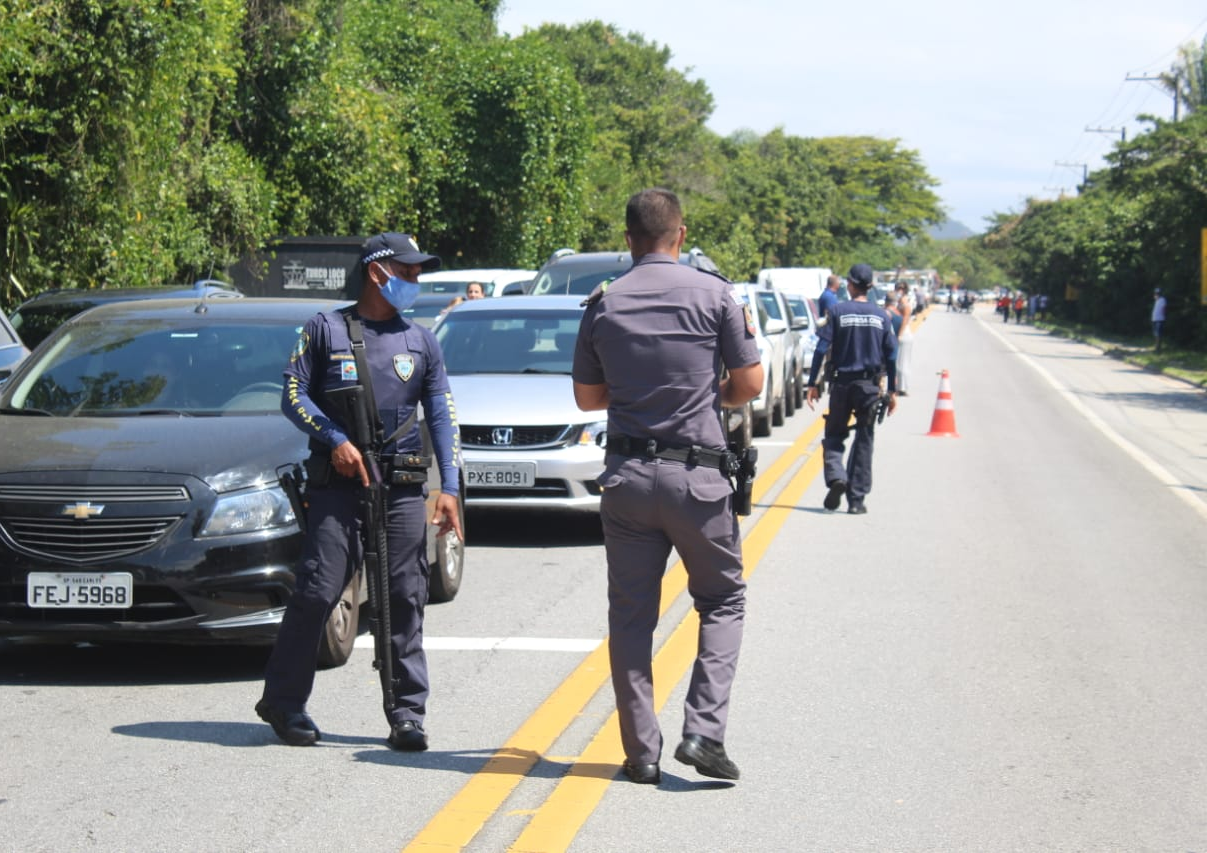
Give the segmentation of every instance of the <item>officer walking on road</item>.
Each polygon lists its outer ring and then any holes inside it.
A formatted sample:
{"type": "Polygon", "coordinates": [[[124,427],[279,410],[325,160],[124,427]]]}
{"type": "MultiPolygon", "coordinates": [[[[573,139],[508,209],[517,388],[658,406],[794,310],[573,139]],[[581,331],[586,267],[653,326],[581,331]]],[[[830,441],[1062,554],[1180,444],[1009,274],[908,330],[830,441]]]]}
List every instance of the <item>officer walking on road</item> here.
{"type": "Polygon", "coordinates": [[[362,247],[358,268],[364,285],[356,306],[316,315],[306,323],[286,371],[282,410],[310,439],[311,456],[307,461],[307,534],[294,588],[267,666],[263,696],[255,709],[283,742],[296,746],[313,745],[322,735],[305,709],[314,684],[320,638],[335,604],[361,564],[359,489],[370,484],[362,451],[350,439],[353,428],[329,395],[332,391],[357,385],[370,388],[381,422],[383,461],[389,461],[383,482],[412,481],[388,487],[386,516],[389,566],[390,651],[393,655],[394,706],[388,713],[390,747],[414,752],[428,748],[424,722],[429,687],[427,665],[422,643],[424,608],[428,598],[425,497],[429,486],[410,477],[392,477],[393,461],[423,454],[420,426],[410,417],[421,403],[434,446],[442,484],[431,523],[438,525],[438,535],[462,535],[458,506],[458,434],[452,398],[439,345],[429,330],[399,316],[417,297],[419,271],[439,268],[440,258],[421,252],[409,234],[387,233],[370,238],[362,247]]]}
{"type": "Polygon", "coordinates": [[[843,494],[847,493],[848,513],[855,514],[867,513],[865,499],[872,487],[872,461],[875,425],[881,396],[881,379],[887,377],[887,412],[891,415],[896,409],[896,363],[897,343],[890,318],[885,310],[867,300],[867,293],[873,281],[873,270],[868,264],[855,264],[849,271],[848,288],[852,298],[831,308],[829,322],[821,327],[809,378],[807,401],[811,409],[820,396],[818,378],[825,355],[830,351],[830,396],[823,441],[825,478],[828,489],[823,505],[828,510],[838,510],[843,494]],[[855,437],[848,460],[844,465],[844,446],[850,431],[849,422],[853,414],[855,418],[855,437]]]}
{"type": "Polygon", "coordinates": [[[738,522],[733,510],[733,491],[724,470],[728,456],[720,408],[741,406],[762,390],[763,376],[750,311],[723,277],[677,263],[686,233],[678,197],[666,189],[649,189],[633,195],[627,203],[625,237],[632,254],[633,268],[590,296],[580,328],[572,371],[576,404],[584,411],[608,410],[608,426],[601,512],[608,568],[610,661],[625,759],[622,772],[635,783],[658,784],[663,741],[654,709],[651,656],[663,575],[672,546],[683,560],[700,623],[697,656],[686,698],[683,736],[674,758],[713,778],[738,779],[739,771],[724,749],[730,689],[734,677],[744,623],[745,593],[738,522]]]}

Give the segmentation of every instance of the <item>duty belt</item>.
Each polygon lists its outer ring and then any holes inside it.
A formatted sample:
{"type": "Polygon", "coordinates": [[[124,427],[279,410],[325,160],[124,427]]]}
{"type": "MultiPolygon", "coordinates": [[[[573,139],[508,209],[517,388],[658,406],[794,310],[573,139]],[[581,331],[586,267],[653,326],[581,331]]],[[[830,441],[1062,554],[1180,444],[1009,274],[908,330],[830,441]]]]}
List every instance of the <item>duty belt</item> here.
{"type": "Polygon", "coordinates": [[[835,374],[833,381],[838,382],[850,382],[864,380],[877,380],[880,376],[882,372],[878,370],[840,371],[835,374]]]}
{"type": "Polygon", "coordinates": [[[427,482],[431,457],[414,454],[396,454],[382,456],[382,462],[387,472],[387,481],[392,485],[403,485],[427,482]]]}
{"type": "Polygon", "coordinates": [[[725,450],[718,450],[697,445],[675,447],[667,445],[655,439],[642,439],[619,434],[607,433],[605,454],[618,455],[635,458],[660,459],[682,462],[686,464],[718,469],[728,476],[736,471],[738,459],[737,455],[725,450]]]}

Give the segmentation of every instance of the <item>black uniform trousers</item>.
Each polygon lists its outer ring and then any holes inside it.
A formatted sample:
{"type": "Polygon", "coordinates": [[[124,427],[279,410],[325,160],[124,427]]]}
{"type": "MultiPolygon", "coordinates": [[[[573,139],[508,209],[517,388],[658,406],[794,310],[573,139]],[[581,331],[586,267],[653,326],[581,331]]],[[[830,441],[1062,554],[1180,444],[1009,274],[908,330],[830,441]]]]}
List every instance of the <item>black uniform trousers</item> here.
{"type": "Polygon", "coordinates": [[[874,445],[874,421],[872,409],[879,399],[880,389],[877,381],[870,379],[832,382],[822,442],[825,480],[827,485],[840,480],[847,481],[848,501],[861,501],[872,489],[872,460],[874,445]],[[855,436],[848,459],[844,462],[845,443],[850,433],[851,414],[855,415],[855,436]]]}
{"type": "MultiPolygon", "coordinates": [[[[359,485],[350,481],[329,487],[308,489],[308,532],[293,594],[288,602],[266,673],[264,698],[274,706],[288,712],[303,711],[314,685],[318,649],[327,620],[362,559],[359,485]]],[[[426,556],[426,510],[423,484],[390,486],[387,503],[387,531],[390,583],[391,643],[396,706],[388,718],[391,724],[408,720],[423,723],[429,691],[427,663],[423,647],[423,616],[428,597],[429,568],[426,556]]]]}

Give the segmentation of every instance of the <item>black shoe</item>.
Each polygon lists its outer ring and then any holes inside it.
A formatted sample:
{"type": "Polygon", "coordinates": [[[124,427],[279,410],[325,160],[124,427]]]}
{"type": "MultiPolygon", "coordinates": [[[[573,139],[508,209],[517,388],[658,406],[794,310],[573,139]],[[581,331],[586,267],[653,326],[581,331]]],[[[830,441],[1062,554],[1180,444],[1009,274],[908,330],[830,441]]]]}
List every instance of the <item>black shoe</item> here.
{"type": "Polygon", "coordinates": [[[823,505],[825,509],[832,511],[837,510],[841,502],[842,497],[847,488],[847,482],[843,480],[837,480],[829,485],[829,490],[824,500],[823,505]]]}
{"type": "Polygon", "coordinates": [[[387,740],[389,746],[394,749],[404,751],[425,751],[428,747],[428,739],[422,727],[413,721],[406,720],[401,722],[393,724],[387,740]]]}
{"type": "Polygon", "coordinates": [[[321,739],[321,733],[311,718],[304,712],[287,712],[271,706],[267,701],[262,699],[254,708],[261,719],[270,724],[280,741],[292,746],[311,746],[321,739]]]}
{"type": "Polygon", "coordinates": [[[722,743],[699,735],[686,735],[677,748],[674,757],[682,763],[695,767],[700,774],[714,778],[737,780],[740,775],[739,769],[727,756],[722,743]]]}
{"type": "Polygon", "coordinates": [[[659,784],[661,780],[660,768],[658,763],[640,763],[632,762],[626,759],[621,767],[624,775],[636,784],[659,784]]]}
{"type": "Polygon", "coordinates": [[[850,514],[866,514],[868,511],[862,499],[857,501],[850,501],[847,512],[850,514]]]}

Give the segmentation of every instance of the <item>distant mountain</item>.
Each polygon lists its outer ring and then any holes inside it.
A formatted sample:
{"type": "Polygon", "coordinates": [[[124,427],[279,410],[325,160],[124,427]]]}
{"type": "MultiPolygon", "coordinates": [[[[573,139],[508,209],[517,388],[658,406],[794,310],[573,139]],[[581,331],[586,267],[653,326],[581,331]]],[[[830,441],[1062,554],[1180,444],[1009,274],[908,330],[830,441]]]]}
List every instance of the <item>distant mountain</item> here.
{"type": "Polygon", "coordinates": [[[940,240],[955,240],[964,239],[975,235],[975,233],[961,222],[951,220],[947,220],[939,225],[931,227],[928,232],[929,236],[933,239],[940,240]]]}

